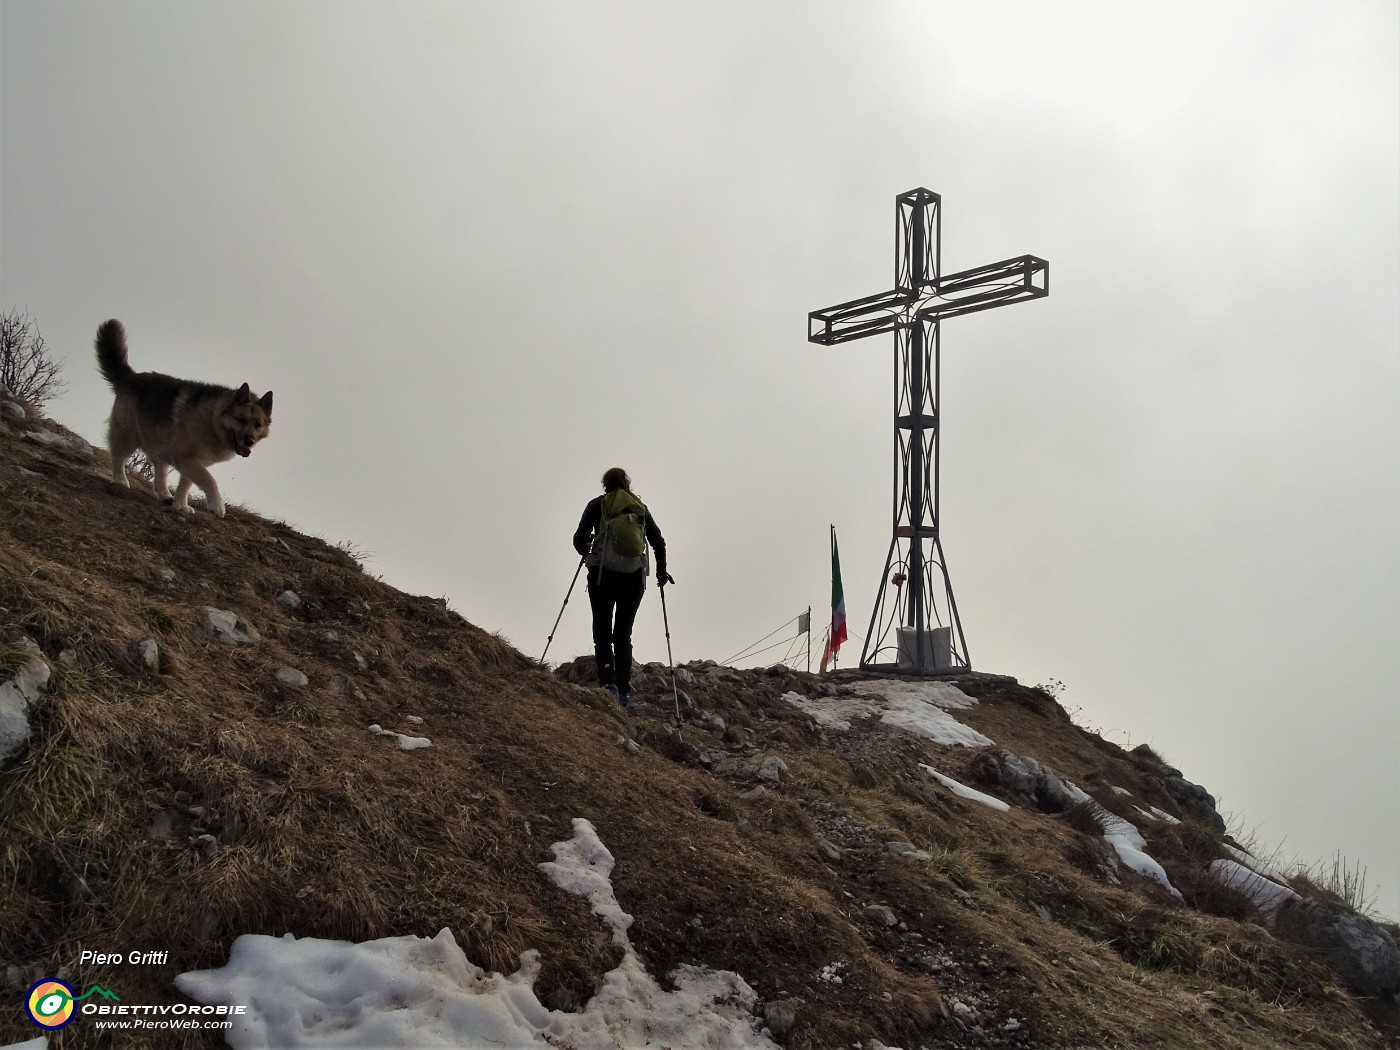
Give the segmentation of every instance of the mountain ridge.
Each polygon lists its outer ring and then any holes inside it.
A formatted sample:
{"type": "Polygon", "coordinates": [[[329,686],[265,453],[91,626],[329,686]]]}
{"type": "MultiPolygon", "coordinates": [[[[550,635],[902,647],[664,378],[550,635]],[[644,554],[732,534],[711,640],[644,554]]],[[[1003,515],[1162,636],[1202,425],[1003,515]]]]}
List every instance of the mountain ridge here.
{"type": "MultiPolygon", "coordinates": [[[[592,821],[618,861],[612,877],[638,952],[662,976],[687,963],[736,971],[759,993],[758,1026],[780,1002],[793,1012],[780,1041],[791,1047],[1311,1047],[1344,1049],[1398,1045],[1394,994],[1363,994],[1326,951],[1280,937],[1245,896],[1209,874],[1231,845],[1208,794],[1146,748],[1130,752],[1076,725],[1051,694],[996,675],[970,675],[955,684],[973,702],[954,714],[993,746],[938,743],[858,706],[906,682],[846,670],[824,677],[785,669],[739,670],[700,660],[679,668],[676,699],[664,664],[639,667],[629,713],[593,686],[588,656],[550,670],[449,610],[443,600],[405,594],[367,574],[347,550],[233,505],[224,519],[165,511],[145,487],[114,488],[103,453],[27,407],[0,415],[0,676],[40,658],[53,677],[30,707],[27,737],[0,769],[0,791],[13,817],[0,845],[0,880],[15,890],[0,906],[0,953],[14,1010],[0,1011],[0,1041],[35,1034],[17,1008],[28,980],[50,975],[118,989],[124,1001],[179,1002],[175,974],[222,964],[240,933],[360,940],[450,928],[473,963],[508,974],[528,948],[540,952],[539,998],[553,1009],[578,1010],[619,956],[584,902],[550,887],[537,869],[578,816],[592,821]],[[1053,780],[1138,828],[1181,899],[1121,862],[1092,807],[1054,796],[1053,780]],[[79,948],[170,950],[168,966],[77,966],[79,948]],[[865,711],[838,729],[811,713],[841,701],[865,711]],[[1003,813],[953,791],[927,769],[1004,801],[1003,813]],[[232,616],[246,642],[211,629],[209,610],[232,616]]],[[[108,1045],[77,1021],[60,1045],[108,1045]]],[[[210,1035],[172,1034],[156,1045],[219,1046],[210,1035]]]]}

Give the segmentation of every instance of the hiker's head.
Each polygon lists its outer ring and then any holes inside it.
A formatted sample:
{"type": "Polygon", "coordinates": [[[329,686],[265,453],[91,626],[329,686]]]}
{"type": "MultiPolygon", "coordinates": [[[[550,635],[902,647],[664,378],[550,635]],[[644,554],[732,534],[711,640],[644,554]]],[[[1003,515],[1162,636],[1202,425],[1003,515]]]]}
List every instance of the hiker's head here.
{"type": "Polygon", "coordinates": [[[619,467],[615,467],[606,471],[602,478],[602,483],[605,493],[610,493],[620,489],[630,491],[630,478],[625,470],[619,467]]]}

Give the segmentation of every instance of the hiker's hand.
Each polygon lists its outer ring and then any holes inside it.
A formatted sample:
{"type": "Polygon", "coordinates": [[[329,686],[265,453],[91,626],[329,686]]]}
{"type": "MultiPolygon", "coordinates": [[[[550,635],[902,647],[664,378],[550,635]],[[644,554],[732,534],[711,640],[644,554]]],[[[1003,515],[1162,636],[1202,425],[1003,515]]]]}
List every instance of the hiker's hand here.
{"type": "Polygon", "coordinates": [[[658,576],[658,586],[663,588],[668,584],[674,584],[674,579],[669,573],[661,572],[658,576]]]}

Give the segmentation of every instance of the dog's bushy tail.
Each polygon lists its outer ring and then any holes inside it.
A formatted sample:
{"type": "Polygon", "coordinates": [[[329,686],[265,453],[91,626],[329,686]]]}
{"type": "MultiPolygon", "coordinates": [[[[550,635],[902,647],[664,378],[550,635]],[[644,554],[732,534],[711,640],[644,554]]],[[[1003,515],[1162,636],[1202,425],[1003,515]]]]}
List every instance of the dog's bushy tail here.
{"type": "Polygon", "coordinates": [[[127,348],[124,328],[119,320],[112,319],[103,323],[98,329],[95,344],[96,353],[101,373],[115,391],[135,374],[127,359],[127,348]]]}

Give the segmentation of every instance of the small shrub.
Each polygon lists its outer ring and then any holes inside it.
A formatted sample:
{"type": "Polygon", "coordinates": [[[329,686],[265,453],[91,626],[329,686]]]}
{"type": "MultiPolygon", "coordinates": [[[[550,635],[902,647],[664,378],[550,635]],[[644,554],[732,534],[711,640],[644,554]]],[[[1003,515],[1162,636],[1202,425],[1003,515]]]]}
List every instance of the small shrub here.
{"type": "Polygon", "coordinates": [[[148,627],[159,632],[167,632],[173,630],[178,622],[177,618],[168,607],[153,605],[148,605],[143,610],[143,617],[148,627]]]}
{"type": "Polygon", "coordinates": [[[1002,876],[1009,876],[1019,874],[1023,867],[1021,860],[1007,850],[999,848],[993,848],[985,851],[983,855],[984,860],[995,873],[1002,876]]]}
{"type": "Polygon", "coordinates": [[[1148,852],[1169,870],[1181,869],[1204,870],[1216,859],[1233,859],[1221,837],[1211,828],[1192,819],[1187,819],[1175,824],[1164,821],[1141,821],[1139,826],[1149,845],[1148,852]]]}
{"type": "Polygon", "coordinates": [[[45,340],[27,311],[12,308],[0,318],[0,382],[18,397],[36,407],[40,407],[64,390],[67,385],[59,378],[63,364],[53,359],[45,340]]]}
{"type": "Polygon", "coordinates": [[[1101,833],[1093,835],[1080,833],[1074,836],[1064,850],[1065,859],[1077,869],[1103,883],[1116,884],[1117,876],[1117,859],[1101,837],[1101,833]]]}
{"type": "Polygon", "coordinates": [[[1162,767],[1169,765],[1166,759],[1155,749],[1145,742],[1133,748],[1130,753],[1134,759],[1147,764],[1162,767]]]}
{"type": "Polygon", "coordinates": [[[1101,836],[1104,832],[1098,816],[1101,806],[1095,801],[1091,799],[1075,805],[1061,814],[1061,818],[1071,827],[1088,836],[1101,836]]]}
{"type": "Polygon", "coordinates": [[[1288,880],[1296,890],[1305,896],[1317,896],[1329,899],[1364,915],[1373,912],[1376,896],[1373,892],[1368,896],[1366,889],[1367,869],[1358,862],[1354,866],[1339,850],[1330,861],[1320,861],[1310,869],[1301,870],[1290,875],[1288,880]]]}
{"type": "Polygon", "coordinates": [[[128,475],[135,475],[145,480],[149,483],[154,483],[154,467],[144,453],[138,450],[129,457],[125,466],[128,475]]]}
{"type": "Polygon", "coordinates": [[[971,892],[984,891],[988,886],[988,879],[976,856],[968,850],[950,846],[941,846],[931,851],[931,866],[946,876],[962,889],[971,892]]]}
{"type": "Polygon", "coordinates": [[[851,780],[857,787],[868,790],[877,788],[882,784],[882,780],[874,769],[864,763],[854,762],[851,766],[851,780]]]}
{"type": "Polygon", "coordinates": [[[1207,946],[1195,932],[1183,925],[1165,920],[1163,916],[1153,913],[1114,916],[1110,922],[1110,944],[1125,961],[1147,970],[1171,970],[1184,973],[1197,972],[1204,958],[1207,946]]]}
{"type": "Polygon", "coordinates": [[[1207,869],[1181,868],[1173,876],[1174,882],[1187,904],[1204,914],[1241,922],[1256,920],[1258,910],[1250,898],[1238,890],[1224,884],[1207,869]]]}
{"type": "Polygon", "coordinates": [[[347,556],[362,570],[373,557],[371,553],[350,541],[340,541],[333,545],[334,549],[347,556]]]}
{"type": "Polygon", "coordinates": [[[26,664],[35,654],[30,650],[17,646],[0,644],[0,678],[7,678],[11,676],[26,664]]]}

